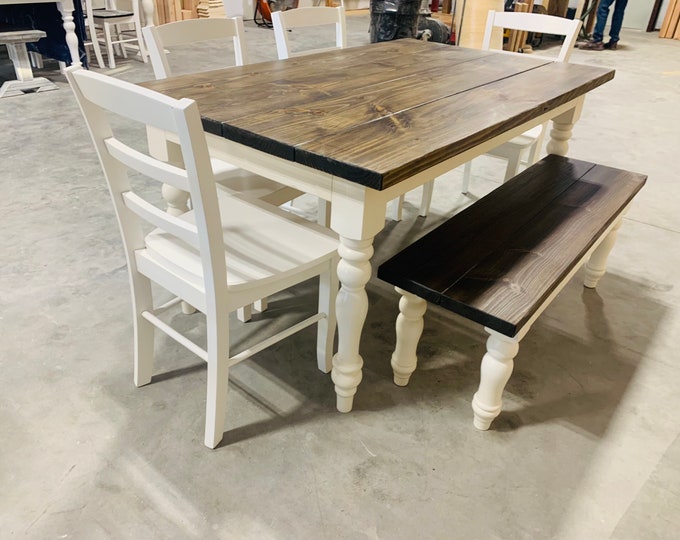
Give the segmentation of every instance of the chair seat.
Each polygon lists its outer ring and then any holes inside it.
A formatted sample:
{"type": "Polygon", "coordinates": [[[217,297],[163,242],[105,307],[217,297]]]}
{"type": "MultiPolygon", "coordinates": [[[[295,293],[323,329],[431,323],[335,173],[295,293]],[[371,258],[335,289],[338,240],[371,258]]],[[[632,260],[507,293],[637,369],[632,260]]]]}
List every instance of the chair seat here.
{"type": "MultiPolygon", "coordinates": [[[[218,192],[228,267],[227,285],[234,293],[240,289],[265,286],[267,282],[284,278],[287,273],[300,273],[301,269],[314,267],[336,252],[338,243],[333,233],[315,224],[260,201],[242,199],[218,192]]],[[[159,265],[181,277],[198,285],[204,283],[201,259],[198,249],[157,228],[146,236],[147,248],[136,253],[138,259],[142,258],[154,265],[159,265]]],[[[182,215],[180,219],[193,224],[195,219],[193,210],[182,215]]]]}
{"type": "Polygon", "coordinates": [[[487,152],[488,154],[497,155],[496,152],[500,155],[505,155],[505,152],[502,152],[502,146],[510,146],[516,148],[523,149],[529,147],[536,142],[536,140],[540,137],[543,125],[539,125],[508,141],[502,145],[487,152]]]}
{"type": "Polygon", "coordinates": [[[127,17],[131,17],[135,14],[133,12],[120,10],[95,9],[92,13],[95,19],[99,18],[106,19],[127,17]]]}

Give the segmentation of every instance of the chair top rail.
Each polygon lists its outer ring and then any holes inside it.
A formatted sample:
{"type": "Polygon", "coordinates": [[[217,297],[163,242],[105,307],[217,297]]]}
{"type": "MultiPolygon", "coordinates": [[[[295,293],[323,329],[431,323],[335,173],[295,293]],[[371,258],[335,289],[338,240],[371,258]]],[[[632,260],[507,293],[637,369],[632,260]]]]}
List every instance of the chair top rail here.
{"type": "Polygon", "coordinates": [[[209,18],[178,21],[158,26],[148,26],[141,29],[148,47],[156,79],[163,79],[171,76],[171,70],[164,48],[173,46],[186,45],[207,40],[232,38],[234,46],[235,65],[240,66],[248,63],[248,57],[245,45],[245,33],[242,17],[236,17],[223,19],[209,18]]]}
{"type": "Polygon", "coordinates": [[[575,44],[582,23],[580,19],[570,19],[542,14],[511,12],[497,12],[492,10],[488,13],[486,26],[481,49],[487,50],[491,49],[491,35],[494,27],[537,33],[566,36],[555,61],[568,61],[575,44]]]}
{"type": "MultiPolygon", "coordinates": [[[[272,12],[272,20],[279,59],[285,59],[294,56],[301,56],[309,53],[305,51],[292,51],[288,37],[288,29],[320,26],[334,24],[336,25],[336,48],[346,48],[346,27],[344,7],[332,7],[320,6],[318,7],[304,7],[283,11],[272,12]]],[[[314,51],[319,52],[322,48],[314,51]]]]}

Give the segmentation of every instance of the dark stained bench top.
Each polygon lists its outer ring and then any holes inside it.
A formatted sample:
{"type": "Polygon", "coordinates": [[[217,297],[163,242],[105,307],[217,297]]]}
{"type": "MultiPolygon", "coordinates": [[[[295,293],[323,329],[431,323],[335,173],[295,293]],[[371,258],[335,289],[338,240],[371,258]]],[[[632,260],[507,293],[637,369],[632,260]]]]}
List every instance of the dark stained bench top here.
{"type": "Polygon", "coordinates": [[[467,208],[380,266],[378,277],[420,297],[508,336],[514,336],[594,244],[644,185],[647,176],[581,161],[550,155],[467,208]]]}

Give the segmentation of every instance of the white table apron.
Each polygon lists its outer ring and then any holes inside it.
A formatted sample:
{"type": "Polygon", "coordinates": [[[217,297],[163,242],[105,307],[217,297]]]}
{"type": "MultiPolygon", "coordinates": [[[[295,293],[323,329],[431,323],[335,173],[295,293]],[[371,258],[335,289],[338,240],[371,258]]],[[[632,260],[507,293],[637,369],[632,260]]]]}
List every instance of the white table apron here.
{"type": "MultiPolygon", "coordinates": [[[[369,306],[365,287],[372,274],[370,260],[373,254],[373,238],[384,228],[387,202],[461,165],[533,127],[552,119],[552,127],[547,152],[566,156],[573,127],[580,115],[585,97],[582,95],[515,128],[507,131],[388,188],[380,191],[350,181],[297,163],[273,156],[262,151],[215,135],[206,134],[212,155],[249,171],[322,198],[331,202],[331,227],[340,237],[338,275],[341,286],[337,299],[338,350],[333,359],[332,378],[337,396],[337,409],[341,412],[352,411],[354,396],[361,381],[363,361],[359,351],[362,331],[369,306]]],[[[161,132],[149,130],[149,148],[155,157],[172,161],[174,145],[168,144],[161,132]]],[[[188,194],[172,189],[164,189],[164,196],[176,213],[185,211],[188,194]]]]}

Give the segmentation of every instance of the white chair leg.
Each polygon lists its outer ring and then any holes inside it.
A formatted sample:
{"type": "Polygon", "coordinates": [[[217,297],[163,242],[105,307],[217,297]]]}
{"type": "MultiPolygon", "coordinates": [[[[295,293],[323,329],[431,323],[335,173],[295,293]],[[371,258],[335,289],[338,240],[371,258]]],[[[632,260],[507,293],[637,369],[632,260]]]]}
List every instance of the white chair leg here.
{"type": "Polygon", "coordinates": [[[487,351],[482,360],[480,376],[480,385],[472,400],[472,407],[474,414],[474,427],[480,430],[485,430],[489,429],[491,422],[499,415],[502,408],[502,394],[506,384],[513,370],[514,364],[513,360],[519,350],[519,342],[513,339],[486,328],[490,336],[487,341],[487,351]]]}
{"type": "MultiPolygon", "coordinates": [[[[332,362],[335,334],[337,324],[335,308],[336,298],[339,285],[336,269],[333,267],[327,272],[320,275],[320,281],[318,305],[319,312],[327,313],[326,318],[320,320],[317,324],[317,364],[319,369],[325,373],[329,373],[332,368],[332,362]]],[[[331,265],[336,266],[338,261],[332,261],[331,265]]]]}
{"type": "Polygon", "coordinates": [[[469,190],[469,187],[471,175],[471,167],[472,161],[469,161],[464,164],[463,181],[461,191],[463,194],[467,194],[469,190]]]}
{"type": "Polygon", "coordinates": [[[540,134],[533,144],[529,151],[528,160],[528,165],[530,166],[536,163],[540,156],[543,147],[543,143],[548,126],[547,121],[542,127],[540,134]]]}
{"type": "Polygon", "coordinates": [[[400,195],[399,197],[395,199],[389,204],[388,213],[389,218],[395,221],[401,221],[402,217],[403,204],[405,197],[404,195],[400,195]]]}
{"type": "Polygon", "coordinates": [[[109,62],[109,68],[114,69],[116,65],[115,62],[113,43],[111,31],[111,25],[106,23],[102,26],[104,26],[105,38],[107,46],[107,50],[109,62]]]}
{"type": "Polygon", "coordinates": [[[593,252],[590,257],[586,265],[584,284],[585,288],[595,288],[600,279],[606,273],[607,259],[616,241],[617,235],[622,223],[622,217],[620,217],[616,224],[593,252]]]}
{"type": "Polygon", "coordinates": [[[330,228],[330,222],[331,210],[330,201],[327,201],[321,198],[318,198],[317,223],[327,228],[330,228]]]}
{"type": "Polygon", "coordinates": [[[434,180],[432,180],[423,185],[422,189],[421,206],[420,204],[419,216],[423,217],[427,217],[431,204],[433,194],[434,184],[434,180]]]}
{"type": "Polygon", "coordinates": [[[133,322],[134,330],[134,363],[133,378],[135,386],[139,387],[150,383],[152,377],[154,356],[154,333],[155,327],[141,315],[144,311],[153,311],[153,302],[150,282],[145,278],[139,275],[135,286],[133,304],[135,315],[133,322]]]}
{"type": "Polygon", "coordinates": [[[517,151],[513,153],[511,157],[508,158],[508,162],[506,167],[505,176],[503,182],[505,182],[512,178],[518,174],[519,170],[521,155],[521,150],[517,150],[517,151]]]}
{"type": "Polygon", "coordinates": [[[214,320],[208,321],[207,338],[208,346],[206,410],[205,445],[211,448],[215,448],[223,438],[226,412],[229,371],[229,341],[228,318],[225,313],[224,317],[219,317],[220,322],[214,320]]]}
{"type": "Polygon", "coordinates": [[[142,26],[141,21],[137,20],[135,24],[135,33],[137,38],[139,50],[140,55],[144,63],[148,63],[148,55],[141,31],[142,26]]]}
{"type": "Polygon", "coordinates": [[[95,32],[91,31],[91,39],[92,45],[99,68],[105,68],[105,64],[103,58],[99,41],[95,32]]]}
{"type": "Polygon", "coordinates": [[[407,386],[411,375],[415,371],[417,364],[416,350],[424,325],[423,318],[427,308],[427,302],[420,298],[395,286],[396,291],[402,295],[399,304],[400,312],[396,321],[396,340],[395,349],[391,357],[391,364],[393,371],[394,383],[398,386],[407,386]]]}

